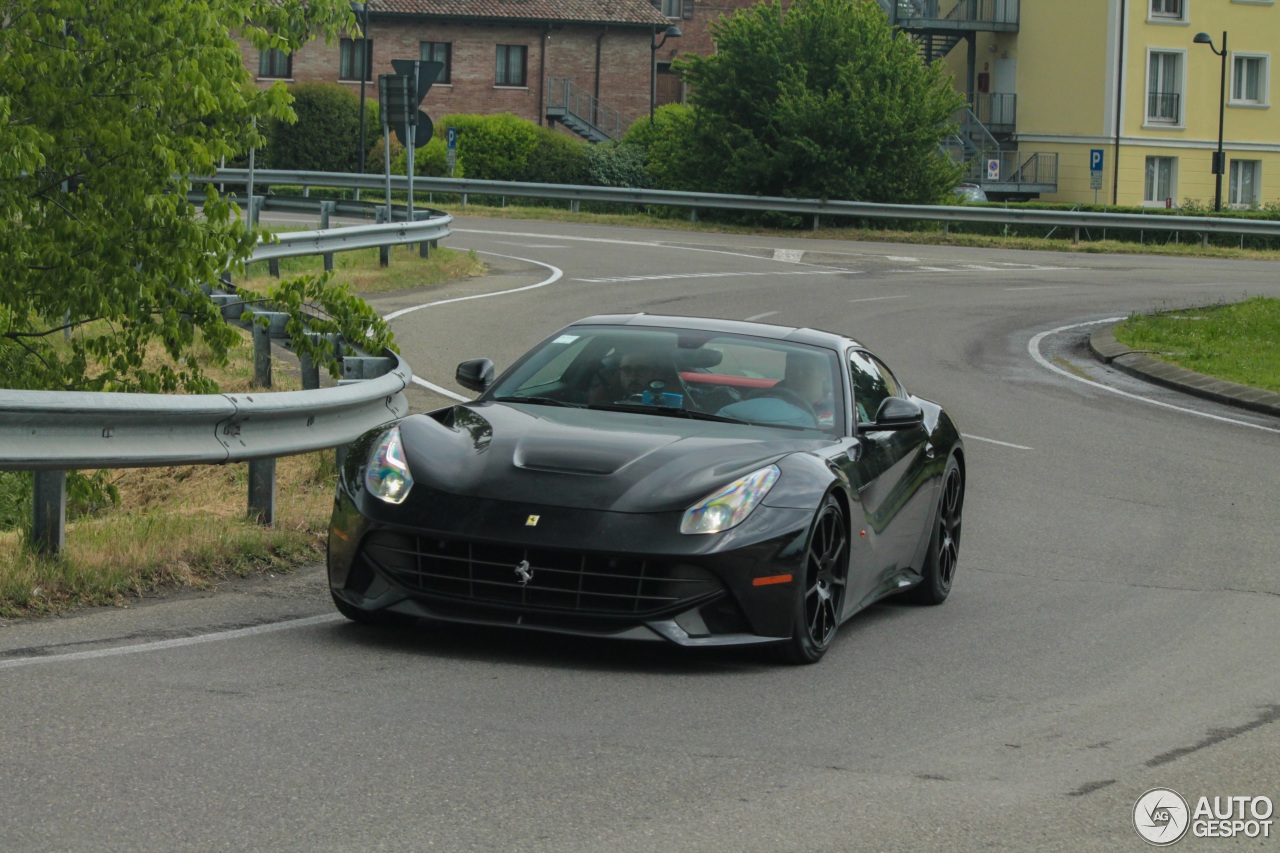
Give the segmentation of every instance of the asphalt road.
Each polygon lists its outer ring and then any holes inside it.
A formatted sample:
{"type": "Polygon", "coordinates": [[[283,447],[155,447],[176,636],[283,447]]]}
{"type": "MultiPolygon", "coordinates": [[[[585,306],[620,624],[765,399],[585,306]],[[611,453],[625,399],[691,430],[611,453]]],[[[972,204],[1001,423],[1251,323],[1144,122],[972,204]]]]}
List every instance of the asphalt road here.
{"type": "MultiPolygon", "coordinates": [[[[1280,294],[1275,263],[1022,252],[733,236],[459,218],[450,245],[483,252],[492,276],[378,301],[418,378],[416,409],[447,403],[457,361],[488,355],[501,367],[562,324],[593,313],[639,311],[753,319],[848,332],[882,355],[911,391],[946,404],[967,436],[970,474],[957,588],[941,609],[880,604],[848,623],[821,665],[790,669],[743,650],[713,653],[439,626],[390,633],[360,629],[332,615],[320,569],[202,594],[0,627],[0,850],[511,850],[548,851],[1145,850],[1131,820],[1136,799],[1151,787],[1170,787],[1187,798],[1280,795],[1280,421],[1160,392],[1087,360],[1080,347],[1091,323],[1149,309],[1280,294]]],[[[1280,849],[1277,826],[1266,839],[1184,838],[1177,850],[1280,849]]]]}

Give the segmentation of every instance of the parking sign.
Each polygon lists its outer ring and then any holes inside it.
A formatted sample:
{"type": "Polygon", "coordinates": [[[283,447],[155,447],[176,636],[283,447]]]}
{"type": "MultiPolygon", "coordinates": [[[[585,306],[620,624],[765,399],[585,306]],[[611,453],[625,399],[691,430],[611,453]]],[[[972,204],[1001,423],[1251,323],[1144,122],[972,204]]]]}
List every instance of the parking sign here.
{"type": "Polygon", "coordinates": [[[999,181],[1000,173],[1000,162],[998,158],[992,158],[987,160],[987,180],[992,182],[999,181]]]}

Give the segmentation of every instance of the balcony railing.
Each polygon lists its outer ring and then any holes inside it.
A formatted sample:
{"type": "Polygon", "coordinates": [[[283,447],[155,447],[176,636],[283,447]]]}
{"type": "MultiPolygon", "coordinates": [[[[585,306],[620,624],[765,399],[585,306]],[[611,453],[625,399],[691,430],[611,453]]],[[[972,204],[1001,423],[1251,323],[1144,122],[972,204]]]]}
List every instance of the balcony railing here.
{"type": "Polygon", "coordinates": [[[911,29],[922,28],[972,30],[1016,30],[1019,24],[1020,0],[897,0],[892,21],[899,26],[911,29]]]}
{"type": "Polygon", "coordinates": [[[1170,93],[1150,92],[1148,96],[1147,114],[1146,119],[1148,123],[1161,123],[1176,124],[1180,123],[1180,93],[1170,93]]]}
{"type": "Polygon", "coordinates": [[[1017,95],[1012,93],[976,93],[973,98],[972,110],[977,119],[991,131],[1005,133],[1013,132],[1016,126],[1016,111],[1017,95]]]}

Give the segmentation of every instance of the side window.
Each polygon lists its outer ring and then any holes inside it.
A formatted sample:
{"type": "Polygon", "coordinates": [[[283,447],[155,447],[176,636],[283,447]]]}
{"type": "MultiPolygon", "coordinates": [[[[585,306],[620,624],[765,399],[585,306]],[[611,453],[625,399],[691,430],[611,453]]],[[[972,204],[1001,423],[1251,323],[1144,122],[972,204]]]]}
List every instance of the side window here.
{"type": "Polygon", "coordinates": [[[869,359],[884,383],[889,396],[905,397],[906,395],[900,384],[885,364],[873,356],[870,356],[869,359]]]}
{"type": "Polygon", "coordinates": [[[897,390],[896,381],[891,389],[874,360],[868,353],[854,350],[850,355],[851,376],[853,387],[854,405],[857,421],[861,424],[871,423],[881,403],[897,390]]]}

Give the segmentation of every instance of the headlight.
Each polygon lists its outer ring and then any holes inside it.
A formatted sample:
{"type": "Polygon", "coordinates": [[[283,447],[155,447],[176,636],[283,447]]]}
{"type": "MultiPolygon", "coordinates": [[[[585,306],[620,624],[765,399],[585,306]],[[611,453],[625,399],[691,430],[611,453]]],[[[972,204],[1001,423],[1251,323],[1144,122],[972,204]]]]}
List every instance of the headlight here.
{"type": "Polygon", "coordinates": [[[708,534],[721,532],[732,528],[741,523],[768,493],[780,475],[780,469],[775,465],[770,465],[745,476],[706,497],[687,509],[683,515],[680,531],[686,534],[708,534]]]}
{"type": "Polygon", "coordinates": [[[364,479],[365,489],[378,498],[391,504],[399,504],[404,501],[413,485],[413,480],[404,457],[402,442],[398,427],[393,427],[383,435],[371,452],[366,467],[364,479]]]}

